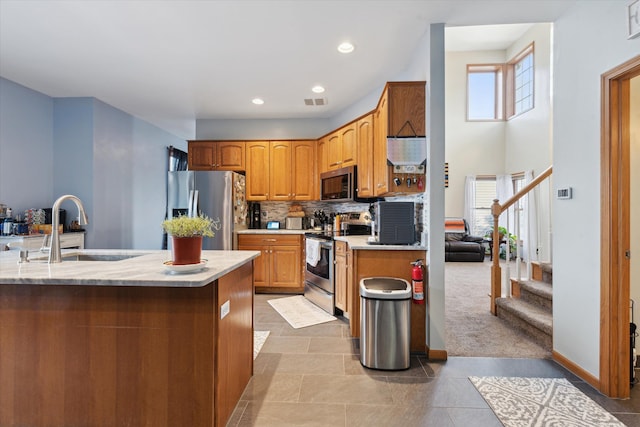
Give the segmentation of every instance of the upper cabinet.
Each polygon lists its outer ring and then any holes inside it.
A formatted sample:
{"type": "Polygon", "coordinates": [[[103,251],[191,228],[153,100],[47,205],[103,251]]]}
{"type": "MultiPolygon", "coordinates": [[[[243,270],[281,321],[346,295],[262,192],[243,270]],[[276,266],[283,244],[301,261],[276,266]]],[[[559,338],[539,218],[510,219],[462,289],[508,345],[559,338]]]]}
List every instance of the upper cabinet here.
{"type": "Polygon", "coordinates": [[[246,181],[245,185],[246,189],[246,199],[249,201],[262,201],[269,200],[269,179],[270,157],[270,145],[268,141],[248,141],[246,144],[246,181]]]}
{"type": "Polygon", "coordinates": [[[358,157],[357,166],[357,187],[356,189],[358,197],[366,198],[375,196],[373,163],[374,155],[373,151],[374,143],[374,126],[373,124],[374,114],[370,114],[361,118],[356,122],[357,132],[358,157]]]}
{"type": "Polygon", "coordinates": [[[281,201],[304,200],[315,200],[315,189],[314,185],[316,173],[315,161],[316,153],[316,141],[255,141],[247,142],[247,169],[246,192],[247,200],[258,201],[262,200],[281,201]]]}
{"type": "Polygon", "coordinates": [[[188,164],[190,170],[218,170],[241,171],[245,170],[245,141],[188,141],[188,164]]]}
{"type": "Polygon", "coordinates": [[[326,137],[327,143],[327,154],[328,166],[330,170],[355,165],[357,156],[357,131],[356,122],[352,122],[330,134],[326,137]]]}
{"type": "Polygon", "coordinates": [[[424,192],[413,180],[424,179],[424,171],[420,174],[402,173],[394,173],[393,167],[387,164],[387,137],[426,137],[426,104],[425,89],[426,81],[416,82],[391,82],[387,84],[379,102],[378,107],[374,113],[374,127],[375,131],[374,146],[374,182],[375,196],[424,192]],[[405,183],[409,179],[414,183],[400,187],[391,183],[395,177],[405,183]]]}

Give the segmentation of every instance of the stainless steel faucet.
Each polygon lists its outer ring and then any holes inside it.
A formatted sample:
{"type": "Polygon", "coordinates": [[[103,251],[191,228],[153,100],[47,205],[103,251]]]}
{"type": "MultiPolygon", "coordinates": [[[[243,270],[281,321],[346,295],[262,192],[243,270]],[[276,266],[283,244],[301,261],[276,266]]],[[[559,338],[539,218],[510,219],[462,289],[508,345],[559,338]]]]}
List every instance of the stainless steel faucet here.
{"type": "Polygon", "coordinates": [[[59,211],[61,203],[66,200],[70,200],[74,202],[78,208],[79,212],[79,225],[85,225],[89,223],[82,203],[80,199],[73,195],[63,195],[54,202],[51,215],[52,215],[52,228],[50,250],[48,263],[58,263],[62,262],[59,233],[59,211]]]}

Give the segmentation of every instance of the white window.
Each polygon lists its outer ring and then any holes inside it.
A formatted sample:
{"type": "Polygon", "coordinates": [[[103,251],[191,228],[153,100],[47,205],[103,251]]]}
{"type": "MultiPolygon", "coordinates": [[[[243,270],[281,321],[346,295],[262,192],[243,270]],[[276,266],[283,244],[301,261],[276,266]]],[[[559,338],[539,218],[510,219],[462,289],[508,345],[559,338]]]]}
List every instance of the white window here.
{"type": "Polygon", "coordinates": [[[503,117],[503,81],[502,64],[494,65],[467,65],[467,121],[501,120],[503,117]]]}
{"type": "Polygon", "coordinates": [[[491,178],[477,178],[475,185],[475,197],[473,223],[469,224],[471,235],[476,236],[484,236],[493,226],[493,218],[491,212],[491,207],[496,196],[496,182],[495,177],[491,178]]]}
{"type": "Polygon", "coordinates": [[[507,88],[507,119],[516,116],[534,108],[534,58],[533,43],[521,52],[511,61],[507,65],[507,73],[508,77],[507,88]]]}

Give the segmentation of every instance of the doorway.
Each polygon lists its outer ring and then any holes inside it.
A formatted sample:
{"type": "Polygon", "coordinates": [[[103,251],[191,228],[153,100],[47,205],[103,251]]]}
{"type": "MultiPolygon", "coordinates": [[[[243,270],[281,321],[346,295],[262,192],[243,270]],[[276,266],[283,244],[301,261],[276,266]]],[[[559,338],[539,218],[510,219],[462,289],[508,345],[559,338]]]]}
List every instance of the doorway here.
{"type": "Polygon", "coordinates": [[[640,55],[602,75],[601,82],[602,104],[601,151],[601,308],[600,351],[600,391],[609,397],[620,398],[628,398],[630,394],[630,360],[631,356],[629,323],[630,319],[630,282],[631,262],[630,251],[631,209],[631,97],[632,79],[640,77],[640,55]]]}

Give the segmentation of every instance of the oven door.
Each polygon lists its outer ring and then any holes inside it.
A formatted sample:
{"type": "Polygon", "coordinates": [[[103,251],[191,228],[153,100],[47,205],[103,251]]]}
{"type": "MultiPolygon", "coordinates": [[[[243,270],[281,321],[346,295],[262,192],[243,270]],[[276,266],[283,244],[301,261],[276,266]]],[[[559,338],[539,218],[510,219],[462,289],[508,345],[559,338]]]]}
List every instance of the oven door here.
{"type": "Polygon", "coordinates": [[[306,263],[305,276],[305,281],[310,283],[322,289],[326,292],[333,294],[334,292],[334,275],[333,252],[333,241],[319,240],[320,248],[320,258],[315,267],[308,263],[306,263]]]}

